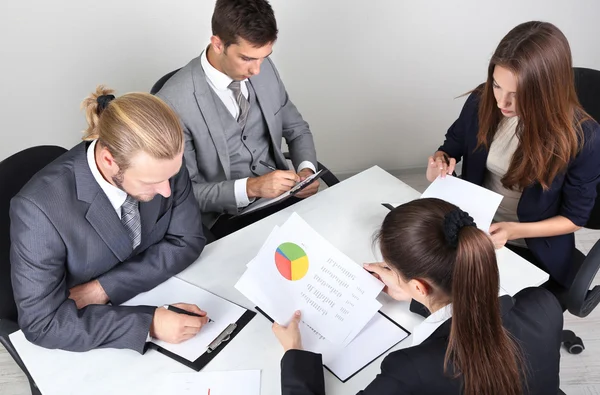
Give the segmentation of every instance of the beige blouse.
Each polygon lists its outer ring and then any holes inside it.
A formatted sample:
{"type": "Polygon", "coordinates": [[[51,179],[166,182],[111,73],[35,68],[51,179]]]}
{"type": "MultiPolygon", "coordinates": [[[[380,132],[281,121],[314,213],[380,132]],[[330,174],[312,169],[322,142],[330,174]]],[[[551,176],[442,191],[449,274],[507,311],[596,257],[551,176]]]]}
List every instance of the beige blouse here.
{"type": "MultiPolygon", "coordinates": [[[[487,170],[484,181],[484,187],[505,196],[504,197],[494,217],[494,222],[519,222],[517,215],[517,208],[522,192],[508,189],[502,185],[501,180],[508,170],[510,163],[519,143],[519,139],[516,135],[516,129],[518,121],[517,116],[503,119],[500,124],[490,147],[486,165],[487,170]]],[[[522,247],[527,247],[524,239],[515,239],[507,242],[510,244],[522,247]]]]}

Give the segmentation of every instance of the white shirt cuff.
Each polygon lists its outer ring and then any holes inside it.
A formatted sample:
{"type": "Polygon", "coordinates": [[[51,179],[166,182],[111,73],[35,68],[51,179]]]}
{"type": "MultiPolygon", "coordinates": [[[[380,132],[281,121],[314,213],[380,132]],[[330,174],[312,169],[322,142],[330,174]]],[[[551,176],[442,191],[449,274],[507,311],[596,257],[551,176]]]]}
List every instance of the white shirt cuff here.
{"type": "Polygon", "coordinates": [[[302,161],[298,167],[297,172],[298,173],[302,170],[307,168],[313,171],[313,173],[316,173],[316,169],[312,162],[308,161],[302,161]]]}
{"type": "Polygon", "coordinates": [[[150,333],[148,333],[146,341],[146,343],[150,342],[152,338],[151,339],[150,333]]]}
{"type": "Polygon", "coordinates": [[[234,191],[236,203],[238,208],[242,208],[248,206],[255,199],[250,200],[247,194],[247,183],[248,177],[247,178],[235,180],[234,185],[234,191]]]}

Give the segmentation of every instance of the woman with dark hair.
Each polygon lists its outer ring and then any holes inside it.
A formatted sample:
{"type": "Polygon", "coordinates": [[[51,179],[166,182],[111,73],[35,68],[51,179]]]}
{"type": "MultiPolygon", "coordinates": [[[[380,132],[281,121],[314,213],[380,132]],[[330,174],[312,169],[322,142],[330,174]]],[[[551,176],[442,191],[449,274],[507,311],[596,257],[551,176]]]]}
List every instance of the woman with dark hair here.
{"type": "Polygon", "coordinates": [[[575,246],[573,233],[586,224],[595,202],[597,185],[600,180],[600,126],[582,109],[575,91],[571,52],[567,39],[556,26],[544,22],[526,22],[512,29],[502,40],[490,60],[486,82],[471,93],[458,119],[448,130],[444,143],[429,160],[427,179],[432,182],[438,175],[452,174],[458,161],[463,161],[461,178],[499,193],[504,196],[489,232],[497,249],[505,245],[549,273],[559,283],[566,286],[571,282],[570,261],[575,246]]]}
{"type": "MultiPolygon", "coordinates": [[[[378,238],[384,262],[364,266],[386,284],[384,291],[397,300],[413,299],[425,305],[432,313],[425,321],[414,329],[412,347],[390,353],[382,362],[381,371],[361,394],[368,395],[432,394],[497,395],[545,395],[558,393],[561,334],[563,321],[562,309],[553,295],[543,288],[528,288],[511,297],[507,294],[499,298],[499,276],[494,248],[489,236],[477,228],[471,217],[454,205],[438,199],[418,199],[395,208],[385,217],[378,238]]],[[[325,394],[321,355],[303,350],[298,325],[301,316],[298,311],[286,328],[275,323],[273,329],[285,351],[281,364],[282,395],[325,394]]]]}

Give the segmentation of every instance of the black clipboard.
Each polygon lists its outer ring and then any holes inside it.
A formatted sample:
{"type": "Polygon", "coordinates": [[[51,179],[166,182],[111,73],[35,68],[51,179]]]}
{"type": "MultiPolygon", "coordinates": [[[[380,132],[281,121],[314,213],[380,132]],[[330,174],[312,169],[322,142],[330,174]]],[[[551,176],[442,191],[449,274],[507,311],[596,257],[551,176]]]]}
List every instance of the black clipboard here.
{"type": "Polygon", "coordinates": [[[223,340],[212,352],[205,352],[198,358],[192,362],[155,344],[150,342],[146,343],[146,347],[145,351],[150,348],[154,349],[160,353],[194,370],[198,372],[208,364],[220,351],[224,349],[251,320],[257,313],[251,310],[247,310],[235,323],[237,325],[233,331],[229,336],[227,340],[223,340]]]}
{"type": "MultiPolygon", "coordinates": [[[[345,383],[363,370],[372,363],[383,355],[387,353],[394,347],[401,342],[406,339],[411,335],[411,332],[393,320],[388,316],[382,312],[378,311],[382,316],[407,333],[407,336],[401,340],[395,343],[390,347],[370,361],[365,364],[359,369],[347,378],[343,380],[339,377],[330,369],[325,365],[323,365],[333,376],[343,383],[345,383]]],[[[263,310],[258,307],[254,308],[263,315],[268,320],[273,323],[274,321],[271,317],[266,314],[263,310]]]]}
{"type": "MultiPolygon", "coordinates": [[[[297,195],[301,191],[329,172],[330,171],[326,169],[319,171],[321,172],[309,181],[307,183],[306,180],[298,183],[291,189],[289,195],[279,200],[270,203],[264,206],[253,211],[247,212],[242,212],[232,217],[232,219],[239,218],[247,215],[251,215],[257,212],[259,212],[267,208],[280,204],[288,199],[297,195]]],[[[252,205],[249,205],[248,208],[252,207],[252,205]]]]}
{"type": "Polygon", "coordinates": [[[305,188],[312,184],[314,182],[319,179],[324,175],[328,173],[329,171],[328,169],[324,169],[319,172],[316,176],[309,181],[305,180],[300,182],[293,187],[290,191],[290,196],[294,196],[305,188]]]}

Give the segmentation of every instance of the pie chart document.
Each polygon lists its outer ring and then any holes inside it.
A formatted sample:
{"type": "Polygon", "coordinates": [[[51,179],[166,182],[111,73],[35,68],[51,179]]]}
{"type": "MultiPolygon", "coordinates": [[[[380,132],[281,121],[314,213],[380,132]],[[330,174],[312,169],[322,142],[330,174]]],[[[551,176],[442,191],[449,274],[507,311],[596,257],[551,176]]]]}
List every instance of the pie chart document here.
{"type": "Polygon", "coordinates": [[[376,299],[383,287],[383,283],[373,277],[360,266],[332,245],[307,224],[298,214],[294,213],[281,227],[276,227],[267,239],[235,287],[279,324],[287,324],[296,310],[302,311],[303,323],[335,346],[344,347],[353,340],[374,316],[382,306],[376,299]]]}

